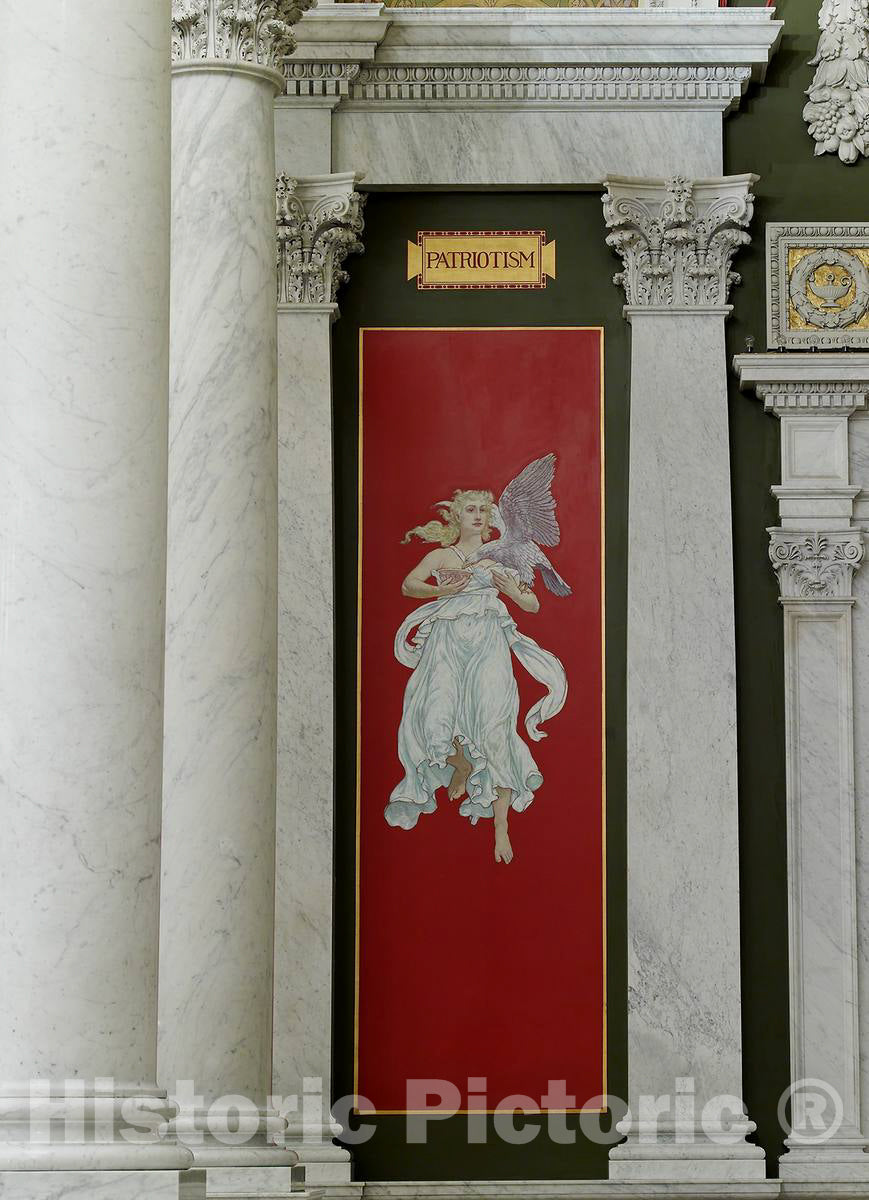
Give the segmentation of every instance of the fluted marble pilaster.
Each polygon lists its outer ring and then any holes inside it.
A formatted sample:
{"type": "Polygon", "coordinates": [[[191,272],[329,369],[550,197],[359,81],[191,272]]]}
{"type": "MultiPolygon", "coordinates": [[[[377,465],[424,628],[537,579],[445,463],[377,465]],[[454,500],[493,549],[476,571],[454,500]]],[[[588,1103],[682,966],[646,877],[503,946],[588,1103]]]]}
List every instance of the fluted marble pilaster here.
{"type": "Polygon", "coordinates": [[[178,1195],[178,1170],[192,1162],[188,1151],[169,1140],[129,1128],[143,1109],[162,1121],[172,1113],[156,1083],[157,952],[161,770],[168,329],[169,157],[168,0],[93,0],[85,6],[32,4],[31,0],[5,0],[0,6],[5,50],[0,78],[0,378],[0,910],[0,1081],[0,1193],[48,1197],[58,1191],[125,1195],[178,1195]]]}
{"type": "Polygon", "coordinates": [[[172,1089],[178,1080],[192,1080],[196,1097],[187,1101],[176,1126],[208,1173],[209,1194],[288,1190],[292,1153],[271,1144],[283,1126],[268,1106],[271,1084],[275,826],[277,526],[276,343],[273,101],[282,79],[274,67],[291,46],[290,25],[306,6],[272,0],[242,7],[227,0],[174,4],[172,142],[173,146],[166,713],[164,788],[164,857],[160,955],[160,1078],[172,1089]],[[229,1121],[233,1095],[246,1098],[249,1140],[229,1145],[219,1130],[229,1121]]]}
{"type": "Polygon", "coordinates": [[[297,1109],[289,1114],[288,1140],[304,1163],[309,1185],[350,1184],[350,1165],[347,1151],[331,1143],[337,1128],[329,1113],[332,1060],[333,727],[333,588],[331,323],[337,315],[337,288],[348,278],[342,266],[348,254],[362,251],[362,196],[356,191],[357,175],[350,173],[295,179],[283,173],[276,181],[278,272],[278,430],[279,524],[277,836],[274,1081],[279,1095],[300,1097],[297,1109]]]}
{"type": "Polygon", "coordinates": [[[628,1062],[630,1117],[620,1126],[628,1140],[610,1153],[611,1179],[656,1182],[755,1183],[764,1179],[763,1151],[743,1140],[753,1127],[742,1106],[734,614],[729,447],[724,327],[734,250],[749,239],[752,175],[703,181],[610,179],[603,201],[609,244],[619,253],[632,335],[629,514],[627,694],[628,908],[628,1062]]]}

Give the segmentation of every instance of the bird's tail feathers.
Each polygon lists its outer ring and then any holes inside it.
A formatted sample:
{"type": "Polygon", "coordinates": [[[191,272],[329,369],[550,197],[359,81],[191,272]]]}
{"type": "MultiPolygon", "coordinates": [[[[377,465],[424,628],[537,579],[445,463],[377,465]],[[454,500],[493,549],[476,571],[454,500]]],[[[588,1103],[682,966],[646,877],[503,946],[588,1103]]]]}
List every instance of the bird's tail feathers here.
{"type": "Polygon", "coordinates": [[[555,595],[561,597],[565,597],[572,594],[572,589],[551,565],[541,565],[540,569],[545,584],[548,590],[555,595]]]}

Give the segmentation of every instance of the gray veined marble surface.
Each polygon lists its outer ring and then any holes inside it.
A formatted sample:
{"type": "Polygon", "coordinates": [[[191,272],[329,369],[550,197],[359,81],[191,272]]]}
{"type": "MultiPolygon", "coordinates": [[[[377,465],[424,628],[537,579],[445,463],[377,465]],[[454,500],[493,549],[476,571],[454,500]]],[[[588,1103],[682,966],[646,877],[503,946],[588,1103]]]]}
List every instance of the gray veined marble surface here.
{"type": "Polygon", "coordinates": [[[0,1195],[27,1184],[8,1171],[62,1169],[184,1167],[191,1155],[170,1141],[137,1146],[113,1143],[114,1116],[87,1143],[82,1126],[32,1131],[28,1119],[46,1106],[29,1088],[35,1078],[61,1096],[65,1079],[78,1079],[91,1107],[98,1087],[109,1106],[129,1089],[148,1097],[168,1116],[156,1083],[157,969],[165,536],[169,245],[169,1],[131,0],[121,16],[111,0],[96,0],[81,12],[6,0],[2,16],[10,41],[2,72],[0,227],[2,402],[0,406],[0,796],[4,827],[0,841],[0,952],[3,964],[0,1080],[0,1195]],[[50,101],[46,81],[65,95],[62,105],[50,101]]]}
{"type": "Polygon", "coordinates": [[[677,173],[700,177],[720,174],[722,167],[721,117],[738,103],[751,79],[761,79],[782,27],[769,9],[496,9],[490,8],[384,9],[381,5],[321,3],[299,22],[297,51],[288,63],[289,86],[277,109],[277,142],[294,153],[302,171],[362,171],[370,187],[526,185],[534,187],[600,184],[606,176],[677,173]],[[304,112],[305,129],[292,123],[304,112]]]}
{"type": "Polygon", "coordinates": [[[611,179],[603,198],[609,245],[620,255],[631,333],[631,381],[627,649],[628,966],[628,1068],[630,1117],[620,1125],[628,1140],[610,1151],[611,1181],[764,1184],[764,1152],[743,1139],[754,1129],[741,1100],[742,1087],[735,649],[728,414],[724,329],[734,252],[749,239],[754,175],[704,180],[611,179]],[[665,1115],[654,1120],[643,1115],[642,1097],[671,1097],[665,1115]],[[677,1095],[690,1088],[691,1116],[680,1119],[677,1095]],[[736,1134],[725,1145],[718,1134],[727,1126],[736,1134]]]}
{"type": "Polygon", "coordinates": [[[331,299],[353,261],[345,256],[362,250],[362,205],[355,173],[297,178],[288,201],[286,177],[277,180],[279,232],[292,233],[292,214],[305,225],[305,238],[290,241],[279,272],[283,297],[278,309],[278,706],[274,1086],[279,1095],[296,1097],[296,1109],[287,1110],[287,1140],[304,1164],[307,1186],[327,1185],[332,1196],[357,1196],[362,1186],[351,1183],[350,1154],[331,1140],[341,1130],[329,1113],[332,1067],[334,670],[331,323],[339,313],[331,299]]]}
{"type": "Polygon", "coordinates": [[[270,1107],[273,991],[277,632],[277,475],[273,71],[218,61],[207,65],[180,63],[173,70],[173,168],[165,747],[160,952],[160,1077],[170,1089],[187,1079],[199,1100],[183,1096],[174,1128],[192,1146],[196,1163],[251,1196],[273,1193],[276,1173],[287,1180],[295,1155],[269,1143],[284,1127],[270,1107]],[[255,1108],[256,1135],[248,1143],[230,1144],[212,1135],[233,1127],[234,1096],[255,1108]]]}
{"type": "Polygon", "coordinates": [[[792,1128],[779,1169],[784,1184],[807,1188],[821,1184],[869,1191],[869,1159],[865,1131],[867,1018],[863,1014],[867,933],[865,902],[866,833],[865,758],[860,739],[869,697],[864,658],[857,653],[865,638],[865,614],[858,599],[863,591],[863,534],[854,512],[866,474],[864,427],[869,378],[869,356],[864,354],[792,353],[737,356],[734,364],[743,386],[752,385],[781,425],[781,483],[771,488],[779,501],[780,526],[771,530],[770,559],[778,577],[784,619],[791,1067],[793,1085],[792,1128]],[[801,1080],[819,1080],[835,1100],[821,1105],[801,1080]]]}

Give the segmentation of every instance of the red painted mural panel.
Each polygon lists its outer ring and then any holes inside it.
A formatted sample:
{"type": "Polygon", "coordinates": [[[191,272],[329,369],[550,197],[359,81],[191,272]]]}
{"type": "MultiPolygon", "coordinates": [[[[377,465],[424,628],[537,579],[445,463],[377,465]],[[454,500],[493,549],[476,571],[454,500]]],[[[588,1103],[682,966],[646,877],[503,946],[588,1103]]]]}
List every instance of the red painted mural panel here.
{"type": "Polygon", "coordinates": [[[602,330],[582,328],[463,329],[367,329],[361,332],[360,575],[356,1088],[361,1110],[401,1111],[425,1106],[423,1080],[445,1080],[456,1108],[513,1108],[518,1094],[542,1108],[601,1108],[605,1085],[602,433],[602,330]]]}

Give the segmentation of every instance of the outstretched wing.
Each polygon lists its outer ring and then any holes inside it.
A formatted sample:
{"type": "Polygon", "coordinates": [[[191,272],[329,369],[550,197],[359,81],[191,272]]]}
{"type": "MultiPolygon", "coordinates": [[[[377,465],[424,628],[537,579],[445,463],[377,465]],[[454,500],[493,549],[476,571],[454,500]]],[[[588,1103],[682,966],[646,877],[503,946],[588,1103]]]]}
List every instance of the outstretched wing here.
{"type": "Polygon", "coordinates": [[[505,488],[498,502],[505,529],[511,540],[519,542],[532,541],[540,545],[550,547],[558,545],[560,538],[560,530],[555,514],[555,503],[551,490],[555,469],[556,457],[554,453],[549,453],[527,465],[505,488]]]}

